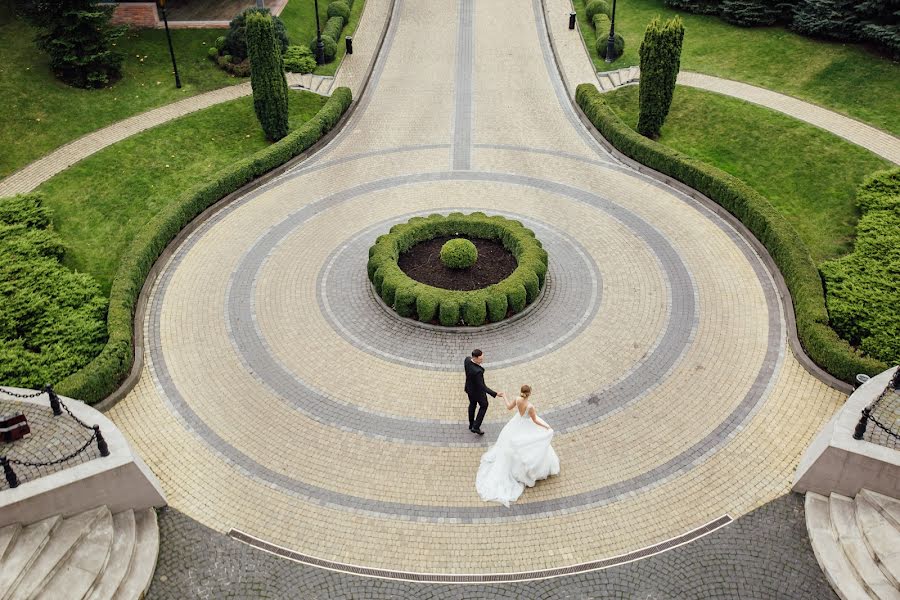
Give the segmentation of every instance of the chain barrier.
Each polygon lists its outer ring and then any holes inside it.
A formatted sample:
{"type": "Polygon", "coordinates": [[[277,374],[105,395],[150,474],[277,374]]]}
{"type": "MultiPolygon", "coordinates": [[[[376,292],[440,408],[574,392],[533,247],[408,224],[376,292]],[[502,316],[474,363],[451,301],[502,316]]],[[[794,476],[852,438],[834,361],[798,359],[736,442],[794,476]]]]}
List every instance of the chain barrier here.
{"type": "Polygon", "coordinates": [[[0,392],[1,392],[15,398],[23,399],[27,399],[34,398],[43,394],[47,391],[47,389],[43,389],[35,393],[23,394],[13,392],[3,388],[0,388],[0,392]]]}
{"type": "MultiPolygon", "coordinates": [[[[900,368],[899,366],[885,388],[874,401],[862,410],[860,419],[856,426],[853,436],[854,439],[859,440],[863,439],[870,421],[889,436],[900,441],[900,431],[896,431],[889,426],[884,424],[875,415],[882,403],[888,396],[898,392],[900,388],[900,368]]],[[[866,380],[858,378],[861,382],[866,380]]]]}
{"type": "Polygon", "coordinates": [[[875,416],[877,409],[882,402],[892,390],[890,384],[872,404],[869,411],[868,419],[881,429],[886,433],[896,439],[900,440],[900,432],[893,431],[890,427],[885,425],[878,420],[875,416]]]}

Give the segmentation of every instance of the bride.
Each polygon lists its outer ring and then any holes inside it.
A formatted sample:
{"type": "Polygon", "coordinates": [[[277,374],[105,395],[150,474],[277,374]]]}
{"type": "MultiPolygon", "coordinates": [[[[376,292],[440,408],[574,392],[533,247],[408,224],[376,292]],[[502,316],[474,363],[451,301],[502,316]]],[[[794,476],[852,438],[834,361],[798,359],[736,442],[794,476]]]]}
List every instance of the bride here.
{"type": "Polygon", "coordinates": [[[526,486],[533,487],[536,481],[560,473],[559,459],[551,444],[554,432],[547,423],[538,417],[535,408],[530,404],[531,386],[522,385],[519,396],[512,400],[506,400],[508,410],[516,409],[516,413],[503,428],[496,442],[482,457],[476,480],[476,489],[483,500],[498,502],[508,507],[510,502],[516,502],[526,486]]]}

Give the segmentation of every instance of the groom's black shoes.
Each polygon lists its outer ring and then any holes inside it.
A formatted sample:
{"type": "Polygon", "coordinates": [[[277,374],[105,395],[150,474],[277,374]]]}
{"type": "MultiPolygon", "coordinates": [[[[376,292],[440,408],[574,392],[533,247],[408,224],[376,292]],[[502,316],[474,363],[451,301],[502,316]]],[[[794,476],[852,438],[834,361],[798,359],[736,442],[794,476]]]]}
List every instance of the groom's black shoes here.
{"type": "Polygon", "coordinates": [[[484,435],[484,433],[481,429],[477,429],[472,427],[470,427],[470,431],[473,433],[480,435],[484,435]]]}

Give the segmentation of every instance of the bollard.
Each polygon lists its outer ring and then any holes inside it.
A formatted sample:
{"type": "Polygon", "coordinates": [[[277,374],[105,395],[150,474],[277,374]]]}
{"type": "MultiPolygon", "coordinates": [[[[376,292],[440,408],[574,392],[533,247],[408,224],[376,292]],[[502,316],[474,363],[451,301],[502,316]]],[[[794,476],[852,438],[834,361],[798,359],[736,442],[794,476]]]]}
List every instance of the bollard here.
{"type": "Polygon", "coordinates": [[[48,395],[50,400],[50,403],[54,416],[60,416],[62,412],[58,395],[55,392],[50,385],[45,385],[44,389],[48,395]]]}
{"type": "Polygon", "coordinates": [[[854,430],[853,439],[858,440],[862,440],[867,428],[868,421],[870,414],[870,410],[868,407],[862,410],[862,415],[854,430]]]}
{"type": "Polygon", "coordinates": [[[353,40],[352,36],[346,36],[345,38],[346,54],[351,55],[353,54],[353,48],[352,44],[353,40]]]}
{"type": "Polygon", "coordinates": [[[110,453],[106,442],[102,435],[99,425],[94,425],[93,429],[95,433],[98,448],[102,457],[109,456],[110,453]]]}
{"type": "Polygon", "coordinates": [[[569,17],[568,29],[573,30],[575,29],[576,17],[576,12],[572,11],[574,12],[570,12],[569,17]]]}
{"type": "Polygon", "coordinates": [[[0,462],[2,465],[6,479],[11,489],[18,487],[19,483],[18,479],[13,469],[7,458],[4,456],[0,458],[0,462]]]}

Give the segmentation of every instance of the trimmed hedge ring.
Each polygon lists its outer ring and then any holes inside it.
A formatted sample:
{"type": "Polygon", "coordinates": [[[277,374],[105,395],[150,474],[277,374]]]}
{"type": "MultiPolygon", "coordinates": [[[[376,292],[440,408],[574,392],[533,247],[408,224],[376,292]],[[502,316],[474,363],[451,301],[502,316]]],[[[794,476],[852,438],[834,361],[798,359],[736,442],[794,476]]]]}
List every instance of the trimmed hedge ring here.
{"type": "Polygon", "coordinates": [[[399,315],[426,323],[436,320],[445,328],[463,325],[472,327],[505,320],[509,314],[517,314],[537,298],[544,285],[547,273],[548,255],[535,235],[520,222],[499,216],[488,216],[480,212],[466,214],[455,212],[448,215],[433,214],[426,217],[414,217],[407,222],[393,226],[388,234],[380,236],[369,250],[368,276],[382,300],[399,315]],[[462,291],[444,289],[417,282],[401,270],[398,264],[399,256],[417,244],[440,236],[460,234],[472,238],[496,240],[515,256],[518,266],[508,277],[497,283],[478,290],[462,291]]]}

